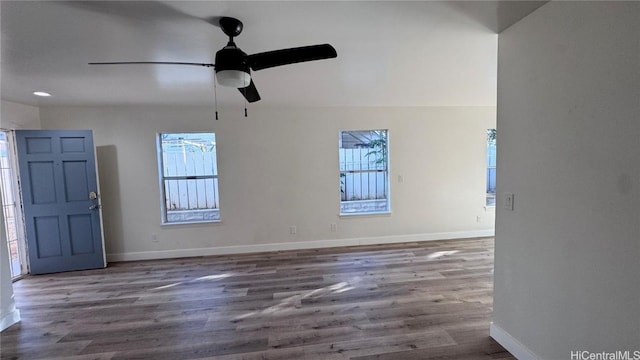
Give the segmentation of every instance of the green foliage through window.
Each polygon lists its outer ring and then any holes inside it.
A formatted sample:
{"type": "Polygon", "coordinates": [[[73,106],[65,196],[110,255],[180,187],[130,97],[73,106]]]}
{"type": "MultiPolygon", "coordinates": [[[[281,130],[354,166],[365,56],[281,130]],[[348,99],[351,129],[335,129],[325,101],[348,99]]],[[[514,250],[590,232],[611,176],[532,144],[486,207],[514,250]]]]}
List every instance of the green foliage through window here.
{"type": "Polygon", "coordinates": [[[357,131],[341,131],[340,136],[339,156],[340,168],[340,180],[341,214],[358,214],[388,212],[390,208],[389,203],[388,154],[388,130],[359,130],[357,131]]]}

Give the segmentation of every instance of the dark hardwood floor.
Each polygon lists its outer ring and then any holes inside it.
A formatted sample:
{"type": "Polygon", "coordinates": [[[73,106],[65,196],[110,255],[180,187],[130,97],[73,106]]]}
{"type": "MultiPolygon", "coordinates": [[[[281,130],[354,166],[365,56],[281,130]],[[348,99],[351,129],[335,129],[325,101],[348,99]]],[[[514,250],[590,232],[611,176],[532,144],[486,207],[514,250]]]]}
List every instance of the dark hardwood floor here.
{"type": "Polygon", "coordinates": [[[14,283],[14,292],[23,321],[0,333],[1,359],[356,359],[515,359],[488,336],[492,310],[493,238],[308,250],[119,263],[112,263],[107,269],[28,277],[14,283]]]}

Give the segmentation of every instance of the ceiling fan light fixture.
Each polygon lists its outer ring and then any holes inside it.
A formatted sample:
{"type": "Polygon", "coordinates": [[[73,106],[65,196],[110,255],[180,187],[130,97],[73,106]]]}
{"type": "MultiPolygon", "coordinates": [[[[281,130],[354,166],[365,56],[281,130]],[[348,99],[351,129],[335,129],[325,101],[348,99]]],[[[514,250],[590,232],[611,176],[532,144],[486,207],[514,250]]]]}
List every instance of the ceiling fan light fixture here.
{"type": "Polygon", "coordinates": [[[243,88],[248,87],[251,81],[251,77],[249,73],[244,71],[238,70],[221,70],[216,72],[216,78],[219,84],[222,86],[238,88],[243,88]]]}

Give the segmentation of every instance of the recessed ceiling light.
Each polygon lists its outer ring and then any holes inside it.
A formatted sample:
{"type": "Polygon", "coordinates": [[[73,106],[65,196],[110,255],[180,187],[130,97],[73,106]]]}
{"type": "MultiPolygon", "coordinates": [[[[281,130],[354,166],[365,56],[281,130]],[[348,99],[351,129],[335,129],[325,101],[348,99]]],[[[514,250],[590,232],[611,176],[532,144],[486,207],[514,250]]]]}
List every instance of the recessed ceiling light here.
{"type": "Polygon", "coordinates": [[[38,91],[36,91],[32,93],[34,94],[34,95],[43,97],[47,97],[51,96],[51,94],[46,92],[38,91]]]}

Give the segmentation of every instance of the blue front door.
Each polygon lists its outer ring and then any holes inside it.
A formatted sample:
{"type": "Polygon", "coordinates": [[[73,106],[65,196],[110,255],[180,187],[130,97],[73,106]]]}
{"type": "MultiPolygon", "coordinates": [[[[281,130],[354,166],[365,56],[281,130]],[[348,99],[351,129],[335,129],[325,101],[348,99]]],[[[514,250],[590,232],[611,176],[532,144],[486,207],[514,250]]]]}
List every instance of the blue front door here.
{"type": "Polygon", "coordinates": [[[16,139],[21,187],[22,192],[29,260],[30,273],[37,274],[99,268],[106,267],[104,254],[99,206],[93,139],[91,130],[16,130],[16,139]]]}

